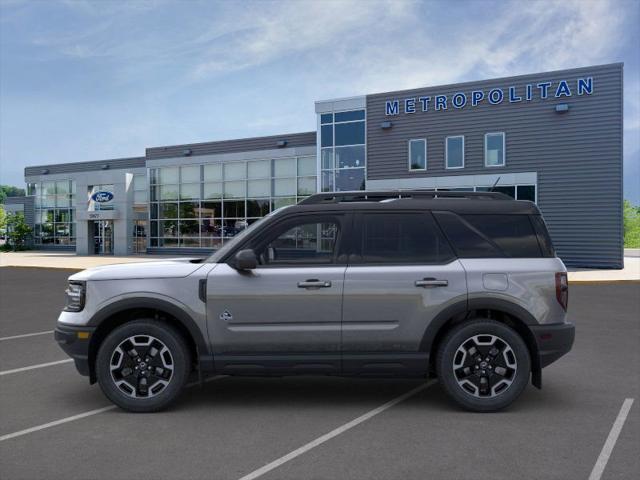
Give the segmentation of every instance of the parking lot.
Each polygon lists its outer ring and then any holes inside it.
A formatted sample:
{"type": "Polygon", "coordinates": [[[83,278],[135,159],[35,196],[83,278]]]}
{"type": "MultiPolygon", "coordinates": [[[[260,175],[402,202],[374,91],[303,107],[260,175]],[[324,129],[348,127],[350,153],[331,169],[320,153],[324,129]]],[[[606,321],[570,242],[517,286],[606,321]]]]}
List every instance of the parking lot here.
{"type": "Polygon", "coordinates": [[[129,414],[112,407],[96,385],[90,386],[55,343],[51,331],[62,305],[66,278],[71,272],[66,270],[0,267],[1,299],[0,348],[0,479],[98,479],[124,478],[263,479],[537,479],[638,478],[640,470],[640,284],[576,285],[570,289],[570,314],[577,327],[575,349],[543,372],[543,390],[530,387],[508,411],[492,414],[465,413],[449,402],[436,381],[396,379],[366,379],[294,377],[272,379],[213,377],[202,386],[191,386],[171,410],[156,414],[129,414]],[[623,403],[629,414],[622,424],[623,403]]]}

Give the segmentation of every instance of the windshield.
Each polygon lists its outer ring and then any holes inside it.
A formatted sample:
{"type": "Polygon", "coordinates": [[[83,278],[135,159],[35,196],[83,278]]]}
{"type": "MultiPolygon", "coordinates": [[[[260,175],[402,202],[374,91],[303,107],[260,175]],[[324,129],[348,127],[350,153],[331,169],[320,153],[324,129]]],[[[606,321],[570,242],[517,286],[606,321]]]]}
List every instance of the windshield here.
{"type": "Polygon", "coordinates": [[[225,242],[223,246],[206,259],[206,263],[217,263],[248,236],[252,232],[267,221],[266,220],[275,214],[289,207],[290,206],[284,206],[273,211],[264,217],[256,221],[240,233],[231,239],[225,242]]]}

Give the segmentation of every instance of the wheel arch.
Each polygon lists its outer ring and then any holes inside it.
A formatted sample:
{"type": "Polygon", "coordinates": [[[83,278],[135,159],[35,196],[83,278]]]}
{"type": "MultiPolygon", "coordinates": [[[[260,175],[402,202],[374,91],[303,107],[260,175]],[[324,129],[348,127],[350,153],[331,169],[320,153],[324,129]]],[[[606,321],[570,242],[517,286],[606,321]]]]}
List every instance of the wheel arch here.
{"type": "Polygon", "coordinates": [[[128,298],[113,303],[102,309],[91,318],[87,326],[96,327],[90,338],[88,357],[90,383],[95,383],[96,379],[95,368],[95,362],[98,350],[102,342],[111,331],[120,326],[133,320],[141,318],[152,318],[170,325],[179,331],[186,341],[191,353],[193,363],[197,369],[202,370],[212,369],[213,363],[208,343],[194,319],[189,314],[179,307],[167,301],[155,298],[128,298]]]}
{"type": "Polygon", "coordinates": [[[532,375],[532,384],[541,389],[541,368],[538,347],[535,337],[529,325],[538,325],[537,320],[524,308],[512,302],[500,299],[473,299],[466,301],[461,301],[446,308],[432,320],[427,329],[421,343],[421,350],[429,352],[429,374],[435,373],[436,353],[442,340],[448,331],[456,325],[465,320],[473,318],[486,318],[498,321],[512,328],[522,337],[526,344],[530,354],[532,375]]]}

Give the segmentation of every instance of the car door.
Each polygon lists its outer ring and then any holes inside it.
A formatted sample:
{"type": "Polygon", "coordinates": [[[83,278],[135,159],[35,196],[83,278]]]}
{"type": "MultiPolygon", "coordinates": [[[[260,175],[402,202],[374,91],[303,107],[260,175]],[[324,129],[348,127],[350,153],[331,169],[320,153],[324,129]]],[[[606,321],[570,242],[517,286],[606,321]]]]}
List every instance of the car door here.
{"type": "Polygon", "coordinates": [[[339,214],[300,214],[285,219],[277,223],[265,233],[241,248],[253,248],[259,260],[258,268],[248,271],[239,271],[227,264],[219,264],[210,272],[207,282],[207,318],[209,334],[217,369],[222,372],[264,373],[269,372],[292,373],[316,372],[323,373],[338,373],[340,368],[341,309],[346,257],[339,254],[349,215],[339,214]]]}
{"type": "Polygon", "coordinates": [[[421,344],[430,321],[442,310],[459,302],[466,303],[467,291],[465,272],[430,213],[422,211],[387,211],[381,212],[364,212],[356,217],[356,244],[345,275],[343,306],[343,366],[345,373],[361,374],[372,373],[423,373],[427,367],[428,352],[421,350],[421,344]]]}

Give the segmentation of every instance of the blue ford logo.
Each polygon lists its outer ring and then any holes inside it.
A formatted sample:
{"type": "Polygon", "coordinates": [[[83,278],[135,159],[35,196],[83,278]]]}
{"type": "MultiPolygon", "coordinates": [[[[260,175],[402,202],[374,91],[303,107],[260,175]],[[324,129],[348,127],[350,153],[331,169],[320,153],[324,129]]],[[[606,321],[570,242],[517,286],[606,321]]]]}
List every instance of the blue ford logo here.
{"type": "Polygon", "coordinates": [[[106,191],[99,191],[92,194],[91,199],[96,202],[99,203],[105,203],[110,201],[113,200],[114,195],[110,192],[106,191]]]}

